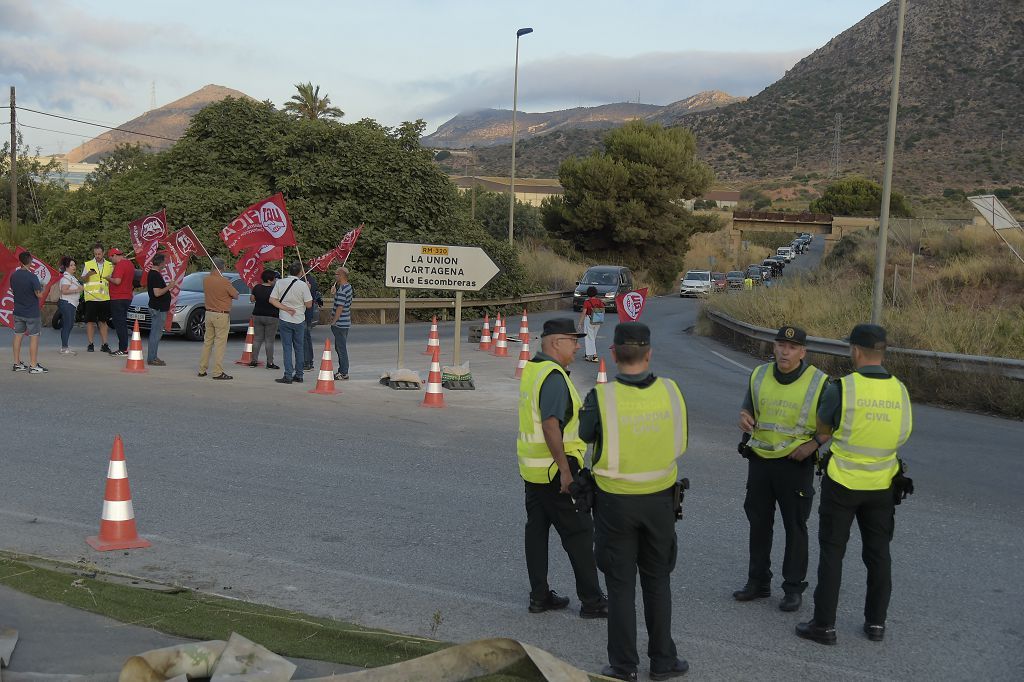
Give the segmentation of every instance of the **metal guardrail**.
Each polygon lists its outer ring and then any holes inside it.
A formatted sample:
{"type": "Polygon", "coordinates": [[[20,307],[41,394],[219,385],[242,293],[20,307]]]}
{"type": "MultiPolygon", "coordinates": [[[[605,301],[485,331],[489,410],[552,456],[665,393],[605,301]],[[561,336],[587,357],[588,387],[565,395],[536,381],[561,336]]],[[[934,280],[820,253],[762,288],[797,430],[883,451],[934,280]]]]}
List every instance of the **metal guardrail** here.
{"type": "MultiPolygon", "coordinates": [[[[574,290],[563,290],[528,294],[515,298],[476,300],[463,299],[462,308],[485,307],[532,303],[551,300],[559,300],[572,297],[574,290]]],[[[355,298],[352,305],[352,310],[379,310],[381,323],[385,323],[386,310],[399,310],[399,298],[355,298]]],[[[455,309],[455,298],[406,298],[406,309],[455,309]]]]}
{"type": "MultiPolygon", "coordinates": [[[[1017,380],[1024,380],[1024,360],[1009,358],[970,355],[891,347],[886,350],[886,354],[903,356],[912,359],[921,365],[929,366],[934,369],[967,373],[990,374],[1017,380]]],[[[715,323],[754,340],[770,343],[774,340],[777,330],[752,325],[711,309],[705,309],[706,314],[715,323]]],[[[838,356],[849,356],[849,344],[844,341],[819,337],[807,336],[807,348],[809,352],[838,356]]]]}

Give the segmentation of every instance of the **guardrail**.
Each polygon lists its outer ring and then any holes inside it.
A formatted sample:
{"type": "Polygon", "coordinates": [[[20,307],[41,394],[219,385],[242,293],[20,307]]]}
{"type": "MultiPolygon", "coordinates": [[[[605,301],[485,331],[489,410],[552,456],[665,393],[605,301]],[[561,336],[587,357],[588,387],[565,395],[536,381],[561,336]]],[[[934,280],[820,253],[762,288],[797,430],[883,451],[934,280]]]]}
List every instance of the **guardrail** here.
{"type": "MultiPolygon", "coordinates": [[[[933,369],[969,373],[990,374],[1017,380],[1024,380],[1024,360],[1017,359],[947,353],[914,349],[908,349],[891,347],[886,350],[886,354],[903,356],[912,359],[919,364],[929,366],[933,369]]],[[[756,326],[739,320],[718,311],[706,308],[705,312],[712,322],[754,340],[771,344],[778,330],[756,326]]],[[[839,340],[807,336],[807,348],[809,352],[838,356],[849,356],[849,343],[839,340]]]]}
{"type": "MultiPolygon", "coordinates": [[[[486,307],[533,303],[552,300],[559,300],[572,297],[574,290],[563,290],[528,294],[514,298],[477,300],[463,299],[462,308],[486,307]]],[[[386,324],[386,310],[399,310],[399,298],[355,298],[352,305],[352,310],[379,310],[380,324],[386,324]]],[[[455,306],[455,298],[407,298],[405,304],[407,309],[432,309],[453,310],[455,306]]]]}

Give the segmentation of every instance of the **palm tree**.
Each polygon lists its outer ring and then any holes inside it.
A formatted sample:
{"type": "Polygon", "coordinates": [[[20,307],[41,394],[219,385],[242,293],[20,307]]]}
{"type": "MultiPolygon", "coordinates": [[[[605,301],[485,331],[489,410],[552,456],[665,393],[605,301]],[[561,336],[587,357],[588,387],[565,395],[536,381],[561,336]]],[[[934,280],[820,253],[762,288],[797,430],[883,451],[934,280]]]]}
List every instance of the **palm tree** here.
{"type": "Polygon", "coordinates": [[[344,116],[344,112],[336,107],[330,106],[331,100],[326,94],[321,98],[319,94],[320,86],[315,86],[310,82],[296,84],[297,94],[293,95],[284,105],[285,110],[296,117],[312,120],[318,120],[340,118],[344,116]]]}

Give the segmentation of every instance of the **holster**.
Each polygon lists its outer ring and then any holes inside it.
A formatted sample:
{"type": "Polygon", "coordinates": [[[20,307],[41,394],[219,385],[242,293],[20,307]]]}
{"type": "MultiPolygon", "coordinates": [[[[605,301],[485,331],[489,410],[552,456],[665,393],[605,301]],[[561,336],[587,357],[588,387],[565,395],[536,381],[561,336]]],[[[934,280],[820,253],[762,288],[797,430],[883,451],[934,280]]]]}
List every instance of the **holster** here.
{"type": "Polygon", "coordinates": [[[754,454],[752,450],[748,445],[748,443],[752,435],[751,433],[744,432],[741,438],[741,440],[737,447],[739,455],[745,459],[749,459],[754,454]]]}
{"type": "Polygon", "coordinates": [[[893,478],[893,488],[894,504],[899,505],[909,495],[914,494],[914,486],[913,479],[905,475],[907,469],[903,460],[898,458],[899,468],[897,475],[893,478]]]}
{"type": "Polygon", "coordinates": [[[689,489],[690,485],[688,478],[682,478],[673,485],[673,508],[676,520],[681,520],[683,516],[682,511],[682,505],[685,495],[685,491],[689,489]]]}
{"type": "Polygon", "coordinates": [[[595,490],[596,485],[591,471],[587,468],[582,468],[576,474],[573,481],[569,487],[570,494],[574,501],[577,512],[590,514],[594,504],[595,490]]]}

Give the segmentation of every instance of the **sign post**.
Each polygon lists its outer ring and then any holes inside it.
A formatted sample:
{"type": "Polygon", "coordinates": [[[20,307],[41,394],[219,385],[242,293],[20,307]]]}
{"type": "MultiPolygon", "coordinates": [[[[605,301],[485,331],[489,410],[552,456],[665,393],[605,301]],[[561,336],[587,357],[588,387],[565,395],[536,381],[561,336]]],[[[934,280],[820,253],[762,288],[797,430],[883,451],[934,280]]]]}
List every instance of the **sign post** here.
{"type": "Polygon", "coordinates": [[[455,316],[454,363],[459,365],[462,303],[462,292],[467,291],[480,291],[500,270],[480,247],[416,244],[388,242],[386,254],[385,286],[399,289],[399,338],[398,367],[403,368],[405,337],[404,333],[406,289],[417,289],[450,290],[456,292],[455,316]]]}

